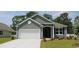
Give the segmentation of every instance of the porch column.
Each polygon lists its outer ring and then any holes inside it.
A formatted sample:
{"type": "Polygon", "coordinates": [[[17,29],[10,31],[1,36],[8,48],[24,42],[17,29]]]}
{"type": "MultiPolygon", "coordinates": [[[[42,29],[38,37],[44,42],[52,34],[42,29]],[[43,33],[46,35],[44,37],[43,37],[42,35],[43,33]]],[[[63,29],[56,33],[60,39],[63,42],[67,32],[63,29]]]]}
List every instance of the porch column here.
{"type": "Polygon", "coordinates": [[[66,38],[67,32],[67,27],[64,28],[64,34],[66,38]]]}
{"type": "Polygon", "coordinates": [[[40,33],[40,39],[43,39],[43,28],[41,28],[40,33]]]}
{"type": "Polygon", "coordinates": [[[52,28],[52,33],[51,31],[52,35],[52,38],[54,38],[54,34],[55,36],[54,31],[54,25],[52,28]]]}

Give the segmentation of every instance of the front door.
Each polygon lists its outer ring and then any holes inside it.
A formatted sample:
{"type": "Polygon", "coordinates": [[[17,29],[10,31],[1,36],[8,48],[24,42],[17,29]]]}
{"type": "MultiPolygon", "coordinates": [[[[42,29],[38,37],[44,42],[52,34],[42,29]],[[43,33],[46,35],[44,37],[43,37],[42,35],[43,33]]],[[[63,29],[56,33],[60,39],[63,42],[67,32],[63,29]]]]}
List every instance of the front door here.
{"type": "Polygon", "coordinates": [[[51,27],[44,27],[43,30],[43,37],[46,38],[51,38],[51,27]]]}

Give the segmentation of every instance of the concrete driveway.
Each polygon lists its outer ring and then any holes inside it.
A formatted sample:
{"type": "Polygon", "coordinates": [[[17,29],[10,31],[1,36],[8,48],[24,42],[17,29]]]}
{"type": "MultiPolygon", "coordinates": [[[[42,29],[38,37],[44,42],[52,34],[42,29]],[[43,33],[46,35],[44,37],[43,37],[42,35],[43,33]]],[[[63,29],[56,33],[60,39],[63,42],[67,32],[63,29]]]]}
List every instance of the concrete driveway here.
{"type": "Polygon", "coordinates": [[[6,43],[4,43],[0,45],[0,48],[40,48],[40,45],[41,39],[15,39],[17,40],[10,41],[6,43]]]}

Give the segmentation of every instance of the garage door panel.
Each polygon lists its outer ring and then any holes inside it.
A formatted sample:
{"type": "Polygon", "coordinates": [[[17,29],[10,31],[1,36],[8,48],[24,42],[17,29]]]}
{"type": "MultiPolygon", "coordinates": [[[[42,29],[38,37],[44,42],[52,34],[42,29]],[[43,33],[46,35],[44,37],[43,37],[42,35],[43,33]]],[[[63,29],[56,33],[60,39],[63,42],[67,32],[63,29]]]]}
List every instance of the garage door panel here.
{"type": "Polygon", "coordinates": [[[40,29],[22,29],[19,31],[19,35],[20,39],[40,39],[40,29]]]}

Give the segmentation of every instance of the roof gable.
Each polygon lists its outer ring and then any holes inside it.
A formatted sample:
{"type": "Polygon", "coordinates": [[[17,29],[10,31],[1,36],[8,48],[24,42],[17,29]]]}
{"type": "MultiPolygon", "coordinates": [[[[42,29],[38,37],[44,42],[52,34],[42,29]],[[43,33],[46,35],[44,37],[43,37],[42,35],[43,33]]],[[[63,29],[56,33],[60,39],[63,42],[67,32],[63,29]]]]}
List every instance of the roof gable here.
{"type": "Polygon", "coordinates": [[[35,23],[41,27],[43,26],[38,22],[30,18],[27,19],[19,24],[18,23],[17,27],[21,25],[29,20],[30,20],[35,23]]]}
{"type": "MultiPolygon", "coordinates": [[[[41,24],[42,23],[33,19],[33,18],[37,17],[36,18],[37,18],[41,17],[39,18],[43,18],[41,19],[48,22],[47,23],[53,22],[52,21],[44,17],[37,14],[34,15],[29,18],[28,18],[15,26],[17,27],[28,20],[29,19],[34,20],[36,22],[37,22],[41,24]],[[38,17],[37,16],[38,16],[40,17],[38,17]]],[[[44,23],[45,23],[45,22],[44,21],[44,23]]]]}
{"type": "Polygon", "coordinates": [[[42,25],[37,23],[37,22],[34,21],[30,19],[28,20],[22,24],[17,28],[17,30],[20,29],[38,29],[42,28],[42,25]]]}

